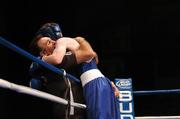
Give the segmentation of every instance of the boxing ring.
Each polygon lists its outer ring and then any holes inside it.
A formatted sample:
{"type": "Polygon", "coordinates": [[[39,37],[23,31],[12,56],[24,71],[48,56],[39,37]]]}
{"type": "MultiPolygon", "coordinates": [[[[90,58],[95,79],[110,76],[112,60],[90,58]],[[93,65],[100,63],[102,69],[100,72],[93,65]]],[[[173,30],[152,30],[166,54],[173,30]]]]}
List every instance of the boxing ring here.
{"type": "MultiPolygon", "coordinates": [[[[163,90],[159,90],[139,91],[133,91],[132,88],[132,83],[131,79],[115,79],[115,83],[119,90],[120,94],[118,101],[119,101],[120,111],[121,119],[166,119],[180,119],[180,116],[149,116],[135,117],[135,114],[133,100],[133,96],[140,95],[162,94],[178,94],[180,93],[180,89],[163,90]],[[124,115],[130,115],[128,116],[122,116],[124,115]]],[[[65,105],[67,105],[69,104],[68,100],[46,93],[32,88],[21,85],[15,84],[6,80],[7,79],[1,79],[1,76],[0,78],[0,87],[3,88],[21,93],[26,94],[40,98],[41,98],[55,102],[65,105]]],[[[36,62],[44,67],[49,69],[58,74],[64,76],[64,71],[44,62],[32,55],[26,51],[20,48],[8,41],[1,37],[0,38],[0,44],[24,56],[31,60],[36,62]]],[[[70,102],[70,105],[76,107],[86,109],[86,106],[87,105],[74,102],[70,102]]],[[[73,76],[67,73],[66,74],[67,78],[68,78],[77,82],[80,83],[80,80],[73,76]]]]}

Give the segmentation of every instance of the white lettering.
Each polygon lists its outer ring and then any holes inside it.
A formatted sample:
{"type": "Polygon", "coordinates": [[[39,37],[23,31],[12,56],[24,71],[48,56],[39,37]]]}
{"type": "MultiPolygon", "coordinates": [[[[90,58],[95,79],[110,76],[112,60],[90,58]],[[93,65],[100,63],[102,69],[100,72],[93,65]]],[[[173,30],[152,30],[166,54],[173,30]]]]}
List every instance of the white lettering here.
{"type": "Polygon", "coordinates": [[[126,101],[124,102],[128,101],[132,101],[132,96],[130,91],[120,91],[119,101],[126,101]]]}
{"type": "Polygon", "coordinates": [[[133,119],[133,116],[128,114],[121,114],[121,115],[120,119],[133,119]]]}

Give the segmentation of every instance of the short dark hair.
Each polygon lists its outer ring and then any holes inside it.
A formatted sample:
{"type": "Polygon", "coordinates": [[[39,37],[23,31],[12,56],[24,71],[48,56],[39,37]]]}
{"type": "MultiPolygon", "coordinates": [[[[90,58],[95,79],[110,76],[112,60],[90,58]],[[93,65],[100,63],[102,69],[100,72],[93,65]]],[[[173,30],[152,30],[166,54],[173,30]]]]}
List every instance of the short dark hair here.
{"type": "Polygon", "coordinates": [[[29,48],[31,53],[36,56],[39,56],[42,49],[37,45],[39,44],[37,44],[39,40],[44,36],[41,35],[39,35],[35,37],[31,42],[29,48]]]}

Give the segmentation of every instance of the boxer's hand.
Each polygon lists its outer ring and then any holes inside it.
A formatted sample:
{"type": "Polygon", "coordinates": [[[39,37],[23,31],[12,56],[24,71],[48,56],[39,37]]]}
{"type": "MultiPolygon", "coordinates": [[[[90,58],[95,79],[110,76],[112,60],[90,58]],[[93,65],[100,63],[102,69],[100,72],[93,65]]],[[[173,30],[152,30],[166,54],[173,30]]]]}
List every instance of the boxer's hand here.
{"type": "Polygon", "coordinates": [[[96,62],[97,65],[99,62],[98,56],[96,52],[94,52],[94,55],[96,62]]]}
{"type": "Polygon", "coordinates": [[[115,94],[115,97],[119,97],[120,94],[118,89],[115,84],[111,81],[111,84],[115,94]]]}

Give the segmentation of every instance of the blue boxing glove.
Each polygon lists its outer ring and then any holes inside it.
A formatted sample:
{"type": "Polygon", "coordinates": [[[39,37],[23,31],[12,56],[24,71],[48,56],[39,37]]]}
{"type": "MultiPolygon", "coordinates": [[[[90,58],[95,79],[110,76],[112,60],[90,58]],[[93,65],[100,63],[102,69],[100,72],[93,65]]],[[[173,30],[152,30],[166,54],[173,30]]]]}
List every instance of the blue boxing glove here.
{"type": "MultiPolygon", "coordinates": [[[[42,70],[40,65],[38,63],[34,62],[32,62],[32,64],[30,66],[29,73],[31,77],[36,78],[41,78],[42,74],[42,70]]],[[[40,57],[36,57],[39,59],[40,59],[40,57]]]]}
{"type": "MultiPolygon", "coordinates": [[[[29,86],[34,89],[41,90],[43,87],[43,78],[41,77],[42,75],[41,65],[40,67],[39,64],[35,62],[32,62],[31,67],[30,65],[29,73],[32,78],[31,79],[29,83],[29,86]]],[[[39,56],[38,58],[40,58],[39,56]]]]}
{"type": "Polygon", "coordinates": [[[34,89],[41,90],[43,89],[43,81],[39,79],[35,78],[32,78],[29,83],[29,86],[34,89]]]}

